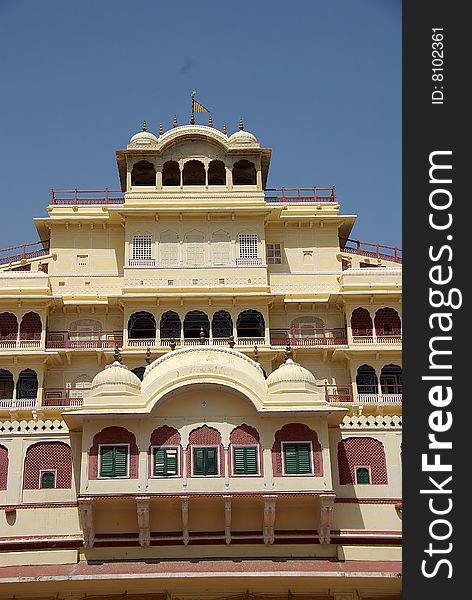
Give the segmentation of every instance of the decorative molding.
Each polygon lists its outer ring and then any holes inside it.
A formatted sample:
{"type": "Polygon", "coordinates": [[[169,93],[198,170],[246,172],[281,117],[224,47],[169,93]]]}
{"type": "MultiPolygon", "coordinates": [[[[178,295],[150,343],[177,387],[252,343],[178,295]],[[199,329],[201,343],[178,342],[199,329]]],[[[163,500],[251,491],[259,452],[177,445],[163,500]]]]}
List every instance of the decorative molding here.
{"type": "Polygon", "coordinates": [[[331,538],[331,528],[333,517],[335,499],[335,495],[329,494],[322,494],[320,497],[320,517],[318,531],[319,540],[320,544],[330,544],[331,538]]]}
{"type": "Polygon", "coordinates": [[[276,504],[277,496],[273,495],[269,495],[267,496],[263,496],[264,503],[263,522],[263,539],[265,544],[270,545],[274,544],[275,538],[274,528],[275,522],[275,516],[276,504]]]}
{"type": "MultiPolygon", "coordinates": [[[[51,420],[45,420],[40,419],[36,420],[14,420],[0,421],[0,435],[42,435],[40,434],[46,435],[51,433],[58,434],[68,434],[69,432],[68,428],[64,421],[59,419],[51,420]]],[[[38,407],[41,408],[49,408],[47,407],[38,407]]]]}
{"type": "Polygon", "coordinates": [[[341,430],[360,429],[377,429],[400,430],[402,429],[402,415],[384,415],[370,416],[346,415],[343,419],[340,425],[341,430]]]}
{"type": "Polygon", "coordinates": [[[92,548],[95,540],[95,533],[93,525],[93,498],[82,498],[78,500],[80,526],[82,528],[84,539],[84,548],[92,548]]]}
{"type": "Polygon", "coordinates": [[[181,496],[182,518],[182,536],[184,545],[187,546],[190,538],[189,533],[189,496],[181,496]]]}
{"type": "Polygon", "coordinates": [[[231,544],[231,528],[232,506],[232,496],[223,496],[225,502],[224,506],[225,514],[225,538],[226,544],[231,544]]]}
{"type": "Polygon", "coordinates": [[[150,546],[150,527],[149,510],[150,496],[143,496],[141,497],[136,497],[137,513],[138,526],[139,534],[139,541],[141,546],[150,546]]]}

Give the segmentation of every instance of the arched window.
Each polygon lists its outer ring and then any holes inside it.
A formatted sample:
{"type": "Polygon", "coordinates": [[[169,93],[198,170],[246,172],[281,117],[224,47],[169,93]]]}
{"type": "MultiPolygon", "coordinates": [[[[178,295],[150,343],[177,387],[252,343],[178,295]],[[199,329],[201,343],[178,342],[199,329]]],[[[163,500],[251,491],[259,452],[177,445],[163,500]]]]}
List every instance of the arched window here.
{"type": "MultiPolygon", "coordinates": [[[[62,442],[38,442],[28,447],[26,452],[24,464],[24,489],[41,489],[43,483],[42,474],[47,473],[54,473],[54,487],[58,489],[70,489],[72,485],[72,452],[70,446],[62,442]]],[[[50,476],[47,481],[51,481],[50,476]]]]}
{"type": "Polygon", "coordinates": [[[148,261],[152,259],[152,236],[148,234],[137,234],[132,237],[132,260],[144,260],[148,261]]]}
{"type": "Polygon", "coordinates": [[[385,453],[383,445],[380,441],[370,437],[350,437],[342,440],[338,444],[338,458],[339,480],[341,485],[366,484],[388,484],[385,453]]]}
{"type": "Polygon", "coordinates": [[[172,311],[168,311],[162,314],[160,322],[160,335],[161,339],[169,339],[173,338],[179,340],[181,335],[181,321],[179,316],[176,312],[172,311]]]}
{"type": "Polygon", "coordinates": [[[352,335],[361,337],[366,336],[372,336],[373,328],[372,319],[369,313],[366,309],[362,308],[356,308],[353,312],[351,318],[351,323],[352,335]]]}
{"type": "Polygon", "coordinates": [[[128,324],[128,335],[129,339],[155,339],[156,335],[156,323],[153,315],[144,311],[133,313],[129,319],[128,324]]]}
{"type": "Polygon", "coordinates": [[[256,169],[254,163],[247,160],[240,160],[235,163],[233,167],[233,185],[256,185],[256,169]]]}
{"type": "Polygon", "coordinates": [[[20,340],[40,340],[42,327],[40,316],[34,312],[27,312],[23,317],[21,321],[20,328],[20,340]]]}
{"type": "Polygon", "coordinates": [[[205,169],[204,165],[201,161],[195,160],[191,160],[184,163],[183,174],[183,185],[205,185],[205,169]]]}
{"type": "Polygon", "coordinates": [[[132,172],[131,178],[132,182],[132,186],[150,186],[154,187],[156,184],[156,173],[154,165],[148,161],[142,160],[133,165],[132,172]]]}
{"type": "Polygon", "coordinates": [[[292,475],[323,476],[322,450],[318,438],[317,433],[305,424],[294,423],[284,425],[275,435],[275,440],[272,449],[272,459],[274,476],[279,477],[285,475],[292,475]]]}
{"type": "Polygon", "coordinates": [[[206,425],[203,426],[191,431],[189,437],[191,468],[190,472],[195,476],[223,476],[224,470],[222,466],[224,458],[220,431],[206,425]]]}
{"type": "Polygon", "coordinates": [[[391,395],[402,394],[402,369],[399,365],[390,364],[383,367],[381,371],[380,377],[380,381],[382,392],[382,394],[391,395]]]}
{"type": "Polygon", "coordinates": [[[144,366],[140,366],[133,369],[132,370],[133,373],[142,381],[144,376],[145,368],[144,366]]]}
{"type": "Polygon", "coordinates": [[[0,490],[7,490],[8,472],[9,460],[8,453],[8,449],[4,445],[0,445],[0,490]]]}
{"type": "Polygon", "coordinates": [[[17,389],[16,391],[17,399],[30,399],[37,398],[38,384],[38,380],[36,372],[30,369],[26,369],[21,371],[18,378],[17,389]]]}
{"type": "Polygon", "coordinates": [[[213,315],[211,326],[213,338],[229,338],[233,333],[233,324],[231,316],[229,313],[223,310],[220,310],[213,315]]]}
{"type": "Polygon", "coordinates": [[[260,312],[251,309],[241,312],[238,316],[236,325],[238,338],[243,338],[247,337],[252,338],[261,338],[265,337],[265,324],[263,316],[260,312]]]}
{"type": "Polygon", "coordinates": [[[206,263],[205,256],[206,245],[205,241],[205,237],[203,233],[198,231],[192,231],[185,235],[186,264],[188,266],[202,266],[206,263]]]}
{"type": "Polygon", "coordinates": [[[178,431],[174,428],[167,425],[163,425],[154,430],[151,435],[149,452],[151,477],[166,477],[179,476],[181,469],[180,470],[181,454],[180,449],[181,437],[178,431]]]}
{"type": "Polygon", "coordinates": [[[101,478],[107,479],[120,478],[138,479],[138,466],[139,452],[134,434],[123,427],[115,426],[111,426],[102,430],[94,436],[92,446],[89,452],[89,479],[94,480],[101,478]]]}
{"type": "Polygon", "coordinates": [[[0,340],[8,340],[13,341],[17,339],[18,333],[18,322],[17,317],[13,314],[8,312],[0,313],[0,340]]]}
{"type": "Polygon", "coordinates": [[[209,336],[210,325],[208,316],[201,311],[195,310],[187,313],[184,320],[184,338],[192,339],[199,338],[202,328],[207,339],[209,336]]]}
{"type": "Polygon", "coordinates": [[[180,186],[180,171],[179,164],[175,161],[168,161],[163,164],[162,178],[162,182],[164,186],[180,186]]]}
{"type": "Polygon", "coordinates": [[[222,161],[216,160],[212,160],[209,165],[208,176],[208,185],[226,185],[226,172],[225,165],[222,161]]]}
{"type": "Polygon", "coordinates": [[[10,371],[4,369],[0,369],[0,400],[9,400],[13,399],[14,386],[14,382],[12,374],[10,371]]]}
{"type": "Polygon", "coordinates": [[[358,394],[378,394],[378,380],[377,376],[373,367],[369,365],[361,365],[357,370],[356,381],[358,394]]]}
{"type": "Polygon", "coordinates": [[[244,424],[234,428],[231,432],[230,436],[231,452],[230,450],[231,471],[233,476],[244,475],[261,475],[262,455],[261,456],[260,437],[256,429],[246,424],[244,424]]]}
{"type": "Polygon", "coordinates": [[[42,471],[41,474],[40,488],[42,489],[46,489],[55,488],[55,472],[53,471],[42,471]]]}
{"type": "Polygon", "coordinates": [[[323,320],[317,317],[309,316],[301,316],[303,317],[298,317],[292,321],[290,327],[292,336],[296,338],[301,338],[324,337],[324,324],[323,320]]]}
{"type": "Polygon", "coordinates": [[[160,257],[160,266],[173,267],[178,266],[179,260],[179,237],[176,232],[166,231],[160,237],[160,243],[159,247],[160,257]]]}
{"type": "Polygon", "coordinates": [[[213,265],[217,266],[220,265],[227,265],[231,264],[231,238],[229,233],[221,230],[213,233],[211,241],[212,257],[213,265]]]}
{"type": "Polygon", "coordinates": [[[379,336],[397,336],[401,335],[401,322],[397,311],[392,308],[387,307],[378,310],[375,315],[374,321],[376,333],[379,336]]]}

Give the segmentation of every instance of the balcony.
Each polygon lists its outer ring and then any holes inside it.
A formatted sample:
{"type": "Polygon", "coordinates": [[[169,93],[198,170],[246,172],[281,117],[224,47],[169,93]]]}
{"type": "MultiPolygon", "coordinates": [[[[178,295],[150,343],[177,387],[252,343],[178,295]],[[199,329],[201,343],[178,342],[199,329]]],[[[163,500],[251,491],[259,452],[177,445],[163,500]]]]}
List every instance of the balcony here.
{"type": "Polygon", "coordinates": [[[124,198],[122,190],[111,190],[107,189],[95,190],[68,190],[52,189],[50,196],[50,205],[57,206],[82,206],[105,205],[115,205],[124,203],[124,198]]]}
{"type": "Polygon", "coordinates": [[[82,406],[84,397],[85,397],[90,393],[90,389],[84,388],[77,389],[71,388],[44,388],[41,406],[51,408],[62,408],[82,406]]]}
{"type": "MultiPolygon", "coordinates": [[[[364,242],[358,240],[346,239],[340,238],[340,248],[341,252],[378,259],[390,261],[402,264],[402,249],[397,247],[392,247],[384,245],[364,242]]],[[[373,267],[376,265],[370,265],[373,267]]]]}
{"type": "Polygon", "coordinates": [[[18,399],[10,398],[0,398],[0,409],[19,410],[31,409],[37,407],[37,400],[36,396],[32,398],[22,398],[18,399]]]}
{"type": "Polygon", "coordinates": [[[0,265],[7,264],[24,260],[36,258],[47,255],[49,252],[49,240],[39,241],[20,245],[2,249],[0,249],[0,265]]]}
{"type": "Polygon", "coordinates": [[[89,349],[112,348],[123,345],[123,336],[121,331],[74,332],[68,331],[49,331],[46,336],[46,349],[89,349]]]}
{"type": "Polygon", "coordinates": [[[401,345],[402,341],[402,333],[401,329],[394,329],[390,331],[381,330],[371,331],[370,330],[366,331],[353,330],[352,340],[353,344],[370,345],[380,344],[383,345],[401,345]]]}
{"type": "Polygon", "coordinates": [[[131,268],[153,268],[157,265],[155,259],[129,259],[128,263],[128,267],[131,268]]]}
{"type": "Polygon", "coordinates": [[[41,340],[39,334],[36,339],[18,339],[18,336],[14,336],[5,336],[0,338],[0,350],[29,349],[37,349],[41,348],[41,340]]]}
{"type": "Polygon", "coordinates": [[[306,204],[329,203],[336,203],[336,188],[334,186],[327,188],[284,188],[265,189],[265,201],[270,204],[306,204]]]}
{"type": "Polygon", "coordinates": [[[324,387],[326,401],[333,404],[350,405],[402,405],[402,384],[381,384],[380,389],[371,385],[358,385],[354,386],[351,384],[342,385],[332,384],[325,384],[324,387]]]}
{"type": "Polygon", "coordinates": [[[206,345],[229,346],[233,344],[234,346],[245,347],[263,346],[267,344],[264,337],[248,337],[230,338],[226,337],[224,338],[150,338],[128,339],[127,343],[127,347],[154,348],[166,348],[172,346],[173,342],[177,347],[206,345]]]}
{"type": "Polygon", "coordinates": [[[332,346],[347,345],[347,331],[343,328],[299,328],[295,329],[270,329],[270,335],[271,345],[277,347],[284,347],[290,342],[291,347],[297,347],[306,348],[332,346]]]}

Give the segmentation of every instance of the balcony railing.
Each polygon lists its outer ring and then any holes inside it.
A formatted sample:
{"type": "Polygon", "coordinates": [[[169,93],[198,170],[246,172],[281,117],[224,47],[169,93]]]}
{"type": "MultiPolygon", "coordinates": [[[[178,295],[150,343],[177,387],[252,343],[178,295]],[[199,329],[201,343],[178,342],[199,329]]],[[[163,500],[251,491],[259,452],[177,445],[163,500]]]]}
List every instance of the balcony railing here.
{"type": "Polygon", "coordinates": [[[111,348],[122,345],[123,341],[122,333],[114,331],[80,332],[62,331],[49,331],[46,337],[46,348],[51,349],[59,349],[63,348],[70,349],[84,349],[107,348],[111,348]]]}
{"type": "Polygon", "coordinates": [[[282,204],[287,203],[303,204],[308,203],[332,203],[336,202],[336,190],[335,186],[327,188],[319,188],[315,187],[309,188],[283,188],[265,189],[265,201],[268,203],[282,204]]]}
{"type": "Polygon", "coordinates": [[[324,384],[324,389],[326,401],[330,403],[369,405],[395,405],[402,404],[402,386],[399,384],[381,384],[379,389],[377,385],[358,385],[354,386],[351,384],[342,385],[336,384],[324,384]]]}
{"type": "Polygon", "coordinates": [[[42,402],[41,406],[54,408],[59,407],[71,407],[82,406],[83,400],[90,392],[90,390],[86,388],[81,388],[77,389],[73,388],[44,388],[42,402]]]}
{"type": "Polygon", "coordinates": [[[0,250],[0,265],[6,264],[23,260],[35,258],[47,255],[49,251],[49,240],[39,241],[6,248],[0,250]]]}
{"type": "Polygon", "coordinates": [[[41,347],[41,343],[40,334],[39,334],[33,338],[35,339],[21,339],[21,334],[19,338],[18,335],[6,336],[0,338],[0,350],[23,349],[37,349],[41,347]]]}
{"type": "Polygon", "coordinates": [[[109,205],[124,204],[123,192],[120,190],[101,189],[97,190],[75,190],[52,189],[50,196],[50,205],[72,206],[103,205],[109,205]]]}
{"type": "Polygon", "coordinates": [[[353,344],[357,344],[370,345],[374,344],[393,345],[400,345],[402,342],[402,333],[401,329],[394,328],[392,331],[386,331],[382,329],[372,330],[366,330],[352,329],[352,338],[353,344]]]}
{"type": "Polygon", "coordinates": [[[26,409],[35,408],[37,405],[37,398],[36,397],[32,398],[21,398],[17,399],[9,398],[4,398],[0,399],[0,408],[5,409],[26,409]]]}
{"type": "Polygon", "coordinates": [[[285,347],[290,341],[290,345],[294,347],[309,347],[328,346],[347,345],[347,331],[343,328],[308,328],[284,329],[270,329],[271,346],[276,346],[285,347]]]}
{"type": "Polygon", "coordinates": [[[260,266],[264,263],[262,263],[262,258],[236,258],[236,265],[239,266],[260,266]]]}
{"type": "Polygon", "coordinates": [[[156,263],[155,259],[129,259],[128,263],[128,267],[133,268],[139,268],[139,267],[143,268],[155,267],[156,263]]]}
{"type": "Polygon", "coordinates": [[[200,339],[199,337],[193,338],[152,338],[128,339],[127,344],[128,347],[139,347],[143,348],[168,347],[174,342],[176,347],[206,345],[230,346],[230,342],[234,341],[234,345],[248,347],[261,346],[266,345],[266,341],[264,337],[238,337],[233,340],[227,337],[221,338],[206,338],[200,339]]]}
{"type": "Polygon", "coordinates": [[[357,240],[340,238],[340,247],[341,251],[346,253],[364,256],[372,258],[381,259],[395,262],[402,263],[402,249],[397,247],[392,247],[384,245],[364,242],[357,240]]]}

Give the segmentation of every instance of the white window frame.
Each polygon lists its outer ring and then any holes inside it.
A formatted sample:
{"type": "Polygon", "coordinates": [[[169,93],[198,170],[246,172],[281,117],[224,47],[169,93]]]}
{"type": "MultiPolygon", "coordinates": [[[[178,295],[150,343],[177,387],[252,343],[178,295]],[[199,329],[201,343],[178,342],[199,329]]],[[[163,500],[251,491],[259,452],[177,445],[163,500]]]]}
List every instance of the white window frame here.
{"type": "Polygon", "coordinates": [[[105,480],[130,479],[130,443],[123,443],[115,442],[117,443],[98,444],[98,469],[97,478],[101,480],[105,480]],[[125,476],[111,477],[101,476],[101,462],[102,458],[101,449],[103,447],[115,447],[118,446],[127,446],[127,459],[126,468],[127,472],[125,476]]]}
{"type": "Polygon", "coordinates": [[[280,242],[267,242],[266,245],[267,265],[282,265],[284,261],[283,260],[283,244],[280,242]],[[269,254],[269,246],[277,246],[279,247],[280,257],[280,262],[271,262],[271,260],[269,254]]]}
{"type": "Polygon", "coordinates": [[[372,485],[372,477],[371,466],[367,465],[354,465],[354,478],[355,480],[354,485],[372,485]],[[367,483],[358,483],[357,478],[357,469],[361,469],[359,468],[367,469],[369,474],[369,482],[367,483]]]}
{"type": "Polygon", "coordinates": [[[251,260],[258,258],[259,250],[259,238],[258,234],[250,233],[238,233],[238,254],[240,259],[244,259],[251,260]]]}
{"type": "Polygon", "coordinates": [[[261,448],[260,444],[230,444],[231,458],[231,477],[261,477],[260,460],[260,448],[261,448]],[[233,448],[240,448],[243,447],[256,447],[257,474],[234,474],[234,459],[233,448]]]}
{"type": "Polygon", "coordinates": [[[221,445],[213,444],[205,445],[207,444],[195,444],[190,446],[191,450],[191,478],[205,478],[203,479],[211,478],[217,478],[221,477],[221,456],[220,458],[221,450],[220,451],[221,445]],[[193,452],[194,448],[216,448],[217,452],[216,451],[217,457],[217,474],[213,475],[204,475],[194,474],[194,456],[193,452]]]}
{"type": "Polygon", "coordinates": [[[39,471],[39,475],[38,488],[39,490],[56,489],[57,489],[57,469],[42,469],[39,471]],[[54,487],[52,488],[44,488],[41,486],[41,482],[43,473],[54,473],[54,487]]]}
{"type": "Polygon", "coordinates": [[[151,446],[150,475],[150,479],[160,479],[181,478],[181,455],[180,446],[170,445],[162,445],[156,444],[151,446]],[[156,448],[174,449],[177,450],[177,475],[154,475],[154,464],[153,460],[155,447],[156,448]]]}
{"type": "Polygon", "coordinates": [[[308,440],[287,440],[281,442],[282,460],[282,475],[286,477],[314,477],[314,466],[313,443],[308,440]],[[293,444],[310,444],[310,473],[288,474],[286,472],[285,462],[285,458],[284,445],[290,445],[293,444]]]}
{"type": "Polygon", "coordinates": [[[131,236],[131,260],[152,260],[153,256],[153,238],[152,234],[136,233],[131,236]],[[145,237],[149,244],[149,256],[143,256],[145,255],[137,256],[134,250],[140,250],[141,254],[147,249],[147,246],[143,243],[137,246],[136,241],[137,237],[138,238],[143,241],[145,237]]]}

